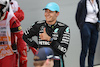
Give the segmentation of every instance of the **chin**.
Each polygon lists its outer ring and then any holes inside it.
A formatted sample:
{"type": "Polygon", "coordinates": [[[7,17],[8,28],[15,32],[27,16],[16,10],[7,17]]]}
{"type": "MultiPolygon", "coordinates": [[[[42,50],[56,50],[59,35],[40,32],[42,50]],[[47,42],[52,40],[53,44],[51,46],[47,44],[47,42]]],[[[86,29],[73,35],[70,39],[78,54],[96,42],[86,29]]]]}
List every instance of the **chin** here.
{"type": "Polygon", "coordinates": [[[45,20],[48,22],[53,22],[50,20],[45,20]]]}

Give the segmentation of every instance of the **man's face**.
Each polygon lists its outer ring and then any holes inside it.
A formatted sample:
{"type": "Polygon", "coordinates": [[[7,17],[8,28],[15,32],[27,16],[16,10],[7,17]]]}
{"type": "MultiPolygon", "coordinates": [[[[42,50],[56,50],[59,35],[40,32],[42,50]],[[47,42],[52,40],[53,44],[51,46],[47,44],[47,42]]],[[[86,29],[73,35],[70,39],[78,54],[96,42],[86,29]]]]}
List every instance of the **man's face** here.
{"type": "Polygon", "coordinates": [[[52,23],[56,21],[57,17],[59,14],[59,12],[48,10],[50,9],[45,9],[45,15],[44,13],[47,24],[48,23],[52,22],[50,23],[52,23]]]}

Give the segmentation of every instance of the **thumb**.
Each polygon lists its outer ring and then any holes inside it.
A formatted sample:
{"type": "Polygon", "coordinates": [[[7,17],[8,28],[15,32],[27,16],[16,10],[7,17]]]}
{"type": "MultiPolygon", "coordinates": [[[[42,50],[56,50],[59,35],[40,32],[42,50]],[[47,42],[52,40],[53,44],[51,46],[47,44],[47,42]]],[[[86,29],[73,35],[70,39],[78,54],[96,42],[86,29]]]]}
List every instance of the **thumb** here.
{"type": "Polygon", "coordinates": [[[46,28],[43,29],[44,33],[46,33],[46,28]]]}

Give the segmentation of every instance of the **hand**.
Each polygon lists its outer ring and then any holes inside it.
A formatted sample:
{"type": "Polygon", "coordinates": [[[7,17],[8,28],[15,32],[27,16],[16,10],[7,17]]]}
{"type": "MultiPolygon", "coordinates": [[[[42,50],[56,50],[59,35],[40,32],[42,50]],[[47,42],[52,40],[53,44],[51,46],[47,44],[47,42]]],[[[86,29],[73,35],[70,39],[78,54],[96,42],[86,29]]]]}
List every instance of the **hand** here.
{"type": "Polygon", "coordinates": [[[39,35],[41,40],[45,40],[50,41],[50,37],[51,38],[46,32],[46,28],[43,29],[44,32],[39,35]]]}
{"type": "Polygon", "coordinates": [[[29,50],[30,48],[35,56],[35,53],[38,51],[33,47],[29,46],[29,50]]]}

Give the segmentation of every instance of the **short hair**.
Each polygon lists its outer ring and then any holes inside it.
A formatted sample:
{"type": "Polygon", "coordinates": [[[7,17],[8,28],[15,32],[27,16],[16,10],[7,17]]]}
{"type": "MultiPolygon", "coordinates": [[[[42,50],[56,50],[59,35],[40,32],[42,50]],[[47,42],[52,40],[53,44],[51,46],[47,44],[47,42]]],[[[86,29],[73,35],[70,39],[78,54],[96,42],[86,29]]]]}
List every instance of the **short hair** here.
{"type": "MultiPolygon", "coordinates": [[[[46,60],[41,60],[43,61],[34,61],[33,64],[35,66],[43,66],[43,64],[44,64],[46,60]]],[[[33,60],[35,60],[39,58],[38,56],[34,56],[33,60]]]]}

